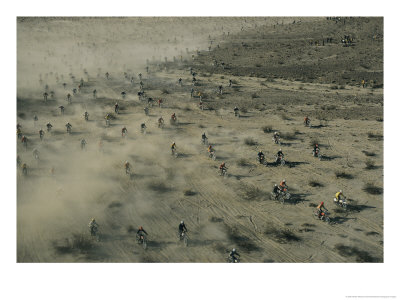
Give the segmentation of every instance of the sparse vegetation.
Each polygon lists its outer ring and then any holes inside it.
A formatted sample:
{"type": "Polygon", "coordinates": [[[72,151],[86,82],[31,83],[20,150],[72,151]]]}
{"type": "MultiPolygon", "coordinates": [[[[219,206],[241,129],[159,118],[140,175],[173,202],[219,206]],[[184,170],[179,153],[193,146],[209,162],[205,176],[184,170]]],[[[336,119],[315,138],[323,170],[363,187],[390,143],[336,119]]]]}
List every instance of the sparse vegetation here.
{"type": "Polygon", "coordinates": [[[166,94],[164,95],[169,94],[170,94],[169,90],[165,88],[162,89],[162,94],[166,94]]]}
{"type": "Polygon", "coordinates": [[[372,170],[376,168],[374,161],[373,161],[369,159],[365,161],[366,166],[365,169],[370,170],[372,170]]]}
{"type": "Polygon", "coordinates": [[[335,174],[336,178],[352,179],[354,178],[354,176],[345,172],[341,171],[336,171],[335,174]]]}
{"type": "Polygon", "coordinates": [[[246,139],[245,137],[244,144],[250,146],[254,146],[258,144],[252,137],[247,137],[246,139]]]}
{"type": "Polygon", "coordinates": [[[361,152],[363,153],[367,156],[372,156],[370,157],[375,156],[377,155],[373,152],[369,152],[364,150],[361,152]]]}
{"type": "Polygon", "coordinates": [[[295,234],[290,230],[285,228],[281,230],[276,228],[272,226],[271,226],[263,233],[266,235],[270,237],[277,242],[283,244],[285,244],[289,242],[297,242],[301,241],[301,238],[295,234]]]}
{"type": "Polygon", "coordinates": [[[322,183],[315,180],[311,180],[308,182],[309,186],[316,187],[323,187],[324,185],[322,183]]]}
{"type": "Polygon", "coordinates": [[[366,183],[363,189],[366,192],[373,195],[379,195],[383,193],[383,188],[378,187],[376,186],[372,183],[366,183]]]}
{"type": "Polygon", "coordinates": [[[342,256],[347,257],[355,256],[356,262],[379,262],[379,260],[373,257],[367,252],[363,250],[360,250],[356,247],[344,246],[346,245],[340,244],[336,244],[335,247],[336,251],[342,256]]]}
{"type": "Polygon", "coordinates": [[[271,133],[273,131],[272,127],[267,125],[268,126],[263,126],[262,129],[264,133],[271,133]]]}
{"type": "Polygon", "coordinates": [[[184,192],[185,197],[186,196],[193,196],[197,194],[196,192],[190,189],[186,190],[184,192]]]}
{"type": "Polygon", "coordinates": [[[369,139],[372,139],[380,141],[383,140],[383,136],[380,134],[376,134],[371,132],[367,132],[369,133],[367,134],[369,139]]]}

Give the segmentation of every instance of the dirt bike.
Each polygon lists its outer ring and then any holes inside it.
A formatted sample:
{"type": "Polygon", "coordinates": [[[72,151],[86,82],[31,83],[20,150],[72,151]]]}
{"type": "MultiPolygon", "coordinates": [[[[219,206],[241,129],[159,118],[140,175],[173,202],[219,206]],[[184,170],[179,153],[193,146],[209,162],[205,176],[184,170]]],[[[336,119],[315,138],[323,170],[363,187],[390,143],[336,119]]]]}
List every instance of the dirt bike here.
{"type": "Polygon", "coordinates": [[[287,189],[282,190],[284,191],[278,190],[278,192],[275,196],[275,200],[279,200],[280,202],[284,204],[286,200],[290,200],[291,196],[291,195],[287,190],[287,189]]]}
{"type": "Polygon", "coordinates": [[[132,174],[131,173],[130,167],[125,167],[126,174],[128,175],[132,174]]]}
{"type": "Polygon", "coordinates": [[[86,121],[90,120],[87,118],[89,117],[88,114],[86,114],[84,115],[85,121],[86,121]]]}
{"type": "Polygon", "coordinates": [[[311,127],[310,122],[310,120],[308,119],[306,120],[304,120],[304,126],[309,127],[311,127]]]}
{"type": "Polygon", "coordinates": [[[324,221],[328,223],[332,222],[331,221],[330,217],[329,216],[328,217],[329,213],[328,211],[323,211],[320,216],[320,214],[319,213],[317,209],[315,212],[314,210],[314,216],[318,218],[320,220],[324,221]]]}
{"type": "Polygon", "coordinates": [[[312,153],[314,157],[318,157],[319,160],[321,160],[322,156],[320,153],[320,151],[318,148],[315,152],[313,149],[312,153]]]}
{"type": "Polygon", "coordinates": [[[283,165],[281,166],[285,165],[286,161],[284,160],[283,156],[276,156],[275,159],[275,163],[278,164],[283,165]]]}
{"type": "Polygon", "coordinates": [[[215,161],[216,160],[216,156],[215,151],[211,151],[211,153],[210,151],[208,155],[209,157],[210,158],[215,161]]]}
{"type": "Polygon", "coordinates": [[[110,124],[110,120],[106,119],[106,126],[108,127],[110,124]]]}
{"type": "Polygon", "coordinates": [[[146,133],[146,127],[141,127],[141,134],[145,135],[146,133]]]}
{"type": "Polygon", "coordinates": [[[177,119],[175,118],[176,119],[171,118],[170,120],[170,124],[172,125],[176,125],[177,123],[177,119]]]}
{"type": "Polygon", "coordinates": [[[67,133],[70,134],[71,134],[71,127],[67,127],[67,133]]]}
{"type": "Polygon", "coordinates": [[[202,142],[203,145],[208,145],[208,138],[202,138],[201,142],[202,142]]]}
{"type": "Polygon", "coordinates": [[[158,124],[158,128],[159,128],[163,129],[164,127],[164,122],[159,122],[158,124]]]}
{"type": "Polygon", "coordinates": [[[90,226],[90,232],[91,236],[95,237],[97,242],[101,241],[100,240],[100,237],[98,233],[98,227],[97,225],[95,226],[90,226]]]}
{"type": "Polygon", "coordinates": [[[264,156],[257,156],[257,162],[260,164],[267,166],[267,161],[266,161],[264,156]]]}
{"type": "Polygon", "coordinates": [[[188,245],[188,237],[186,232],[185,230],[179,233],[179,240],[182,241],[182,239],[186,248],[188,245]]]}
{"type": "Polygon", "coordinates": [[[145,107],[144,112],[147,117],[149,115],[149,111],[148,108],[146,108],[145,107]]]}
{"type": "Polygon", "coordinates": [[[27,167],[23,167],[22,170],[23,175],[25,175],[26,177],[27,173],[27,167]]]}
{"type": "Polygon", "coordinates": [[[240,258],[236,257],[228,256],[227,261],[230,263],[240,263],[240,258]]]}
{"type": "Polygon", "coordinates": [[[236,117],[240,117],[239,111],[234,111],[234,116],[236,117]]]}
{"type": "Polygon", "coordinates": [[[344,209],[345,210],[347,210],[347,201],[346,201],[347,199],[346,198],[342,198],[338,200],[335,197],[334,199],[334,204],[344,209]]]}
{"type": "Polygon", "coordinates": [[[33,155],[35,159],[35,160],[39,160],[39,152],[35,151],[34,150],[33,155]]]}
{"type": "Polygon", "coordinates": [[[227,177],[227,168],[221,168],[220,171],[220,176],[227,177]]]}
{"type": "Polygon", "coordinates": [[[178,157],[178,153],[177,153],[176,149],[171,149],[171,153],[176,159],[178,157]]]}
{"type": "Polygon", "coordinates": [[[275,137],[271,140],[273,140],[275,144],[279,144],[280,145],[281,144],[280,139],[279,137],[275,137]]]}
{"type": "Polygon", "coordinates": [[[141,234],[136,236],[136,240],[138,244],[142,244],[143,249],[146,250],[147,246],[147,238],[145,234],[141,234]]]}

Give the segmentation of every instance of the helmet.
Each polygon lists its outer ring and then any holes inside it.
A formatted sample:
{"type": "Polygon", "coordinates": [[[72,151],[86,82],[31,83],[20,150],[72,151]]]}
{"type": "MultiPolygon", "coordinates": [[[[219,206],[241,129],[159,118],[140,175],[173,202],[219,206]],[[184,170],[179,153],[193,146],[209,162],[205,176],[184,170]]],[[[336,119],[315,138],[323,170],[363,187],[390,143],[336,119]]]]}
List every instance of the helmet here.
{"type": "Polygon", "coordinates": [[[93,223],[95,220],[94,216],[91,220],[93,223]]]}
{"type": "Polygon", "coordinates": [[[274,132],[274,134],[277,134],[277,132],[274,132]]]}
{"type": "Polygon", "coordinates": [[[274,184],[275,188],[277,185],[278,184],[274,184]]]}
{"type": "Polygon", "coordinates": [[[143,230],[143,227],[141,226],[140,225],[139,230],[143,230]]]}
{"type": "Polygon", "coordinates": [[[324,203],[323,200],[320,204],[321,206],[325,204],[324,203]]]}
{"type": "Polygon", "coordinates": [[[342,193],[342,190],[338,191],[341,193],[342,193]]]}
{"type": "Polygon", "coordinates": [[[285,178],[284,180],[283,178],[283,182],[286,182],[285,178]]]}
{"type": "Polygon", "coordinates": [[[184,222],[185,221],[181,220],[180,224],[184,224],[184,222]]]}
{"type": "Polygon", "coordinates": [[[282,151],[281,147],[279,150],[280,151],[282,151]]]}
{"type": "Polygon", "coordinates": [[[234,247],[232,251],[235,252],[236,252],[236,249],[234,247]]]}

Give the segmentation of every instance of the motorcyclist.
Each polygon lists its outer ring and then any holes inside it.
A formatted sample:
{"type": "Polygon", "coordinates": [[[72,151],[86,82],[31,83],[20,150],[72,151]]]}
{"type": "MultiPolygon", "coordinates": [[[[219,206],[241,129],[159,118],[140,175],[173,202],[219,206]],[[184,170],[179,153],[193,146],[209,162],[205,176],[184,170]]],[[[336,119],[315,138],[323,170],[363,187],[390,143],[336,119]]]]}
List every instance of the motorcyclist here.
{"type": "Polygon", "coordinates": [[[226,164],[225,166],[225,162],[221,163],[221,165],[219,167],[220,172],[221,170],[221,175],[222,173],[223,172],[227,170],[226,164]]]}
{"type": "Polygon", "coordinates": [[[65,125],[67,129],[68,134],[71,130],[72,126],[69,122],[65,125]]]}
{"type": "Polygon", "coordinates": [[[222,92],[223,86],[221,84],[219,87],[219,93],[222,94],[222,92]]]}
{"type": "Polygon", "coordinates": [[[26,147],[24,148],[27,148],[27,140],[26,136],[23,135],[21,139],[22,144],[26,147]]]}
{"type": "Polygon", "coordinates": [[[284,179],[280,182],[279,187],[279,189],[281,192],[286,191],[288,187],[286,183],[286,180],[284,179]]]}
{"type": "Polygon", "coordinates": [[[43,132],[42,127],[39,131],[39,136],[42,141],[44,134],[44,130],[43,132]]]}
{"type": "Polygon", "coordinates": [[[119,106],[117,102],[116,102],[114,106],[115,113],[119,114],[118,113],[119,109],[119,106]]]}
{"type": "Polygon", "coordinates": [[[93,97],[96,98],[97,93],[96,89],[94,90],[93,91],[93,97]]]}
{"type": "Polygon", "coordinates": [[[38,119],[37,115],[34,115],[34,119],[33,117],[34,121],[34,122],[38,121],[38,119]]]}
{"type": "Polygon", "coordinates": [[[187,232],[188,231],[185,224],[183,220],[182,220],[179,225],[178,228],[179,235],[180,239],[182,238],[182,234],[183,232],[187,232]]]}
{"type": "Polygon", "coordinates": [[[127,128],[124,126],[121,131],[122,136],[124,137],[125,136],[127,132],[127,128]]]}
{"type": "Polygon", "coordinates": [[[161,115],[160,118],[158,120],[158,127],[160,127],[164,125],[164,120],[161,115]]]}
{"type": "Polygon", "coordinates": [[[49,132],[50,132],[52,127],[53,127],[49,121],[46,125],[48,133],[49,132]]]}
{"type": "Polygon", "coordinates": [[[86,143],[85,139],[82,139],[81,142],[81,149],[84,149],[86,144],[86,143]]]}
{"type": "Polygon", "coordinates": [[[92,236],[96,235],[96,233],[98,229],[98,225],[95,220],[95,218],[92,218],[88,226],[89,226],[91,235],[92,236]]]}
{"type": "Polygon", "coordinates": [[[17,137],[18,139],[22,137],[22,133],[20,128],[17,128],[17,137]]]}
{"type": "Polygon", "coordinates": [[[145,115],[148,115],[149,111],[148,107],[145,107],[144,110],[145,115]]]}
{"type": "Polygon", "coordinates": [[[139,242],[141,236],[144,236],[149,234],[144,230],[142,226],[141,225],[137,231],[136,237],[139,242]]]}
{"type": "Polygon", "coordinates": [[[84,116],[85,120],[88,121],[89,115],[87,111],[85,111],[84,116]]]}
{"type": "Polygon", "coordinates": [[[265,157],[263,152],[260,150],[258,153],[258,157],[260,162],[262,162],[263,161],[265,157]]]}
{"type": "Polygon", "coordinates": [[[182,85],[182,78],[179,78],[178,80],[178,84],[181,85],[182,85]]]}
{"type": "Polygon", "coordinates": [[[208,154],[209,152],[210,154],[215,151],[211,144],[208,146],[207,152],[208,150],[208,154]]]}
{"type": "Polygon", "coordinates": [[[310,120],[307,115],[304,119],[304,124],[307,125],[309,124],[310,120]]]}
{"type": "Polygon", "coordinates": [[[124,165],[126,172],[126,174],[129,174],[130,172],[130,164],[127,160],[124,165]]]}
{"type": "Polygon", "coordinates": [[[275,143],[278,143],[278,141],[280,137],[278,132],[274,132],[273,138],[274,138],[275,143]]]}
{"type": "Polygon", "coordinates": [[[321,218],[326,214],[324,213],[328,211],[324,205],[324,204],[323,200],[317,207],[317,210],[318,218],[322,219],[321,218]]]}
{"type": "Polygon", "coordinates": [[[18,122],[16,126],[17,130],[22,128],[22,127],[18,122]]]}
{"type": "Polygon", "coordinates": [[[341,189],[340,191],[335,194],[335,196],[334,201],[337,202],[341,203],[345,198],[344,194],[343,193],[341,189]]]}
{"type": "Polygon", "coordinates": [[[173,155],[174,153],[175,152],[177,147],[175,142],[174,141],[171,145],[171,150],[173,155]]]}
{"type": "Polygon", "coordinates": [[[43,95],[44,99],[44,101],[47,101],[48,94],[46,91],[43,95]]]}
{"type": "Polygon", "coordinates": [[[39,151],[35,148],[33,151],[33,155],[35,159],[38,159],[39,157],[39,151]]]}
{"type": "Polygon", "coordinates": [[[235,116],[238,114],[239,110],[237,106],[235,106],[234,111],[235,116]]]}
{"type": "Polygon", "coordinates": [[[171,115],[171,119],[174,121],[176,121],[176,114],[174,113],[171,115]]]}
{"type": "Polygon", "coordinates": [[[19,168],[21,164],[21,160],[19,155],[17,155],[17,165],[19,168]]]}
{"type": "Polygon", "coordinates": [[[62,116],[64,113],[64,106],[60,105],[62,106],[59,106],[59,107],[61,111],[62,116]]]}
{"type": "Polygon", "coordinates": [[[205,135],[205,131],[202,135],[202,140],[204,143],[207,138],[206,133],[205,135]]]}
{"type": "Polygon", "coordinates": [[[240,255],[236,250],[234,247],[231,252],[230,250],[229,257],[230,258],[232,262],[234,262],[238,260],[238,257],[235,256],[239,256],[240,258],[240,255]]]}
{"type": "Polygon", "coordinates": [[[146,129],[146,127],[145,123],[141,123],[140,128],[141,126],[141,130],[142,134],[146,129]]]}
{"type": "Polygon", "coordinates": [[[25,176],[27,173],[27,165],[25,162],[22,166],[22,171],[25,176]]]}

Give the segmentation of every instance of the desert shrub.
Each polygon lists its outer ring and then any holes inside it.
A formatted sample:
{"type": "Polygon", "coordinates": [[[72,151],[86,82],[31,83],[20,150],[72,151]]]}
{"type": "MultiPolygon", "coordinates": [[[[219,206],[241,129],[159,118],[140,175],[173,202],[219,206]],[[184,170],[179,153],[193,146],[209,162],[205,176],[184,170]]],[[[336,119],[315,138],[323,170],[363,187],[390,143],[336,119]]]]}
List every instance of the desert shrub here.
{"type": "Polygon", "coordinates": [[[263,126],[262,129],[264,133],[271,133],[273,131],[272,127],[267,125],[268,126],[263,126]]]}
{"type": "Polygon", "coordinates": [[[258,98],[258,95],[256,93],[252,93],[251,96],[252,99],[258,98]]]}
{"type": "Polygon", "coordinates": [[[185,111],[188,111],[186,112],[193,110],[188,106],[186,106],[182,109],[185,111]]]}
{"type": "Polygon", "coordinates": [[[164,88],[163,90],[162,88],[162,94],[169,94],[171,93],[167,90],[169,89],[164,88]]]}
{"type": "Polygon", "coordinates": [[[291,119],[287,116],[288,115],[282,112],[279,114],[282,120],[289,120],[291,119]]]}
{"type": "Polygon", "coordinates": [[[214,222],[223,222],[223,218],[216,217],[214,216],[210,216],[209,219],[209,221],[214,222]]]}
{"type": "Polygon", "coordinates": [[[366,183],[363,189],[366,192],[373,195],[379,195],[383,193],[383,188],[378,187],[376,186],[372,183],[366,183]]]}
{"type": "Polygon", "coordinates": [[[288,133],[290,132],[282,132],[280,135],[281,138],[287,140],[295,140],[296,138],[296,133],[294,132],[288,133]]]}
{"type": "Polygon", "coordinates": [[[241,107],[240,110],[241,112],[246,113],[248,112],[247,108],[245,107],[241,107]]]}
{"type": "Polygon", "coordinates": [[[381,117],[379,117],[375,119],[379,122],[383,122],[383,118],[381,117]]]}
{"type": "Polygon", "coordinates": [[[370,170],[375,169],[376,167],[374,161],[373,161],[369,159],[365,161],[366,166],[365,169],[370,170]]]}
{"type": "Polygon", "coordinates": [[[225,77],[224,76],[220,76],[220,79],[225,79],[225,77]]]}
{"type": "Polygon", "coordinates": [[[381,134],[377,134],[370,132],[367,133],[369,139],[382,140],[383,140],[383,136],[381,134]]]}
{"type": "Polygon", "coordinates": [[[269,236],[278,243],[285,244],[289,242],[297,242],[301,241],[301,238],[294,234],[291,230],[287,229],[280,230],[276,228],[272,227],[270,227],[263,233],[268,236],[269,236]]]}
{"type": "Polygon", "coordinates": [[[261,64],[257,63],[256,65],[255,63],[255,67],[259,67],[257,68],[261,67],[261,64]]]}
{"type": "Polygon", "coordinates": [[[191,190],[192,189],[187,189],[189,190],[185,190],[184,193],[185,196],[192,196],[196,195],[196,192],[191,190]]]}
{"type": "Polygon", "coordinates": [[[308,182],[309,186],[316,187],[323,187],[324,185],[322,183],[315,180],[311,180],[308,182]]]}
{"type": "Polygon", "coordinates": [[[253,138],[249,137],[247,137],[246,139],[245,137],[244,144],[249,146],[253,146],[257,145],[257,143],[253,138]]]}
{"type": "Polygon", "coordinates": [[[352,179],[354,178],[353,175],[347,173],[343,171],[336,171],[335,174],[336,178],[352,179]]]}
{"type": "Polygon", "coordinates": [[[369,152],[364,150],[362,152],[367,156],[375,156],[377,155],[373,152],[369,152]]]}

